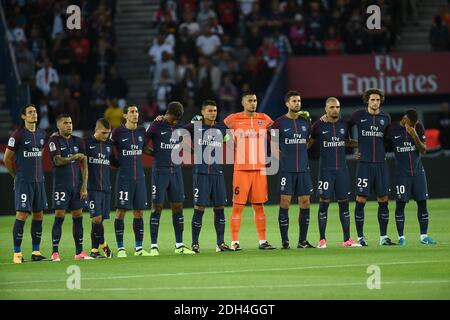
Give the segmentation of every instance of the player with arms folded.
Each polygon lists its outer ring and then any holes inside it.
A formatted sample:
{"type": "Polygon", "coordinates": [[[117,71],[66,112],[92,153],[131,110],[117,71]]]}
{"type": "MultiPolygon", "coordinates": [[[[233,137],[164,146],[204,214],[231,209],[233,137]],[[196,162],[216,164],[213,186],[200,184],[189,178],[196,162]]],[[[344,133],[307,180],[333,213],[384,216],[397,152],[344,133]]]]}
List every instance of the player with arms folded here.
{"type": "Polygon", "coordinates": [[[41,261],[46,259],[40,252],[40,245],[42,233],[43,210],[47,208],[47,201],[43,171],[42,166],[42,154],[46,136],[45,131],[37,128],[38,116],[36,106],[29,104],[22,108],[21,113],[21,118],[24,122],[24,126],[16,130],[9,139],[7,148],[4,157],[4,162],[7,169],[10,174],[14,179],[14,186],[16,217],[13,229],[14,252],[13,259],[13,263],[21,263],[24,261],[21,249],[24,225],[30,213],[32,216],[31,235],[32,241],[32,261],[41,261]]]}
{"type": "Polygon", "coordinates": [[[75,244],[75,260],[92,259],[89,255],[82,250],[83,246],[83,212],[82,214],[83,202],[87,197],[87,190],[88,172],[84,141],[80,138],[72,135],[73,128],[71,116],[63,113],[56,117],[58,131],[51,136],[49,140],[49,149],[53,167],[53,208],[55,211],[55,218],[52,230],[52,244],[53,248],[52,261],[60,261],[59,248],[59,244],[62,234],[62,226],[67,209],[71,211],[73,223],[73,236],[75,244]]]}

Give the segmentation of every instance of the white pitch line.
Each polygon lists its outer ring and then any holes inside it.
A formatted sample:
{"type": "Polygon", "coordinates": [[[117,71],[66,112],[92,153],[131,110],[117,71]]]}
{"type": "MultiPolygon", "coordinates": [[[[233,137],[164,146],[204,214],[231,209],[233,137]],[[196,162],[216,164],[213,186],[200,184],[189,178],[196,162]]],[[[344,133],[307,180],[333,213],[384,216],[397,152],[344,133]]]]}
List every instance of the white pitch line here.
{"type": "MultiPolygon", "coordinates": [[[[177,290],[188,291],[197,290],[195,291],[214,290],[225,290],[248,289],[271,289],[317,287],[330,287],[353,286],[363,286],[366,290],[366,282],[352,282],[350,283],[320,283],[298,284],[274,285],[234,286],[214,286],[192,287],[162,287],[130,288],[88,288],[84,289],[82,288],[74,290],[64,289],[41,289],[37,288],[29,289],[0,289],[0,292],[8,293],[21,292],[75,292],[79,291],[92,292],[103,292],[126,291],[173,291],[177,290]]],[[[382,282],[381,285],[398,285],[405,284],[409,285],[432,284],[439,284],[450,283],[450,280],[445,280],[441,280],[393,281],[382,282]]]]}
{"type": "MultiPolygon", "coordinates": [[[[371,265],[396,265],[442,263],[450,263],[450,260],[424,260],[420,261],[413,261],[370,263],[356,264],[336,265],[320,265],[306,266],[282,268],[256,269],[236,270],[211,271],[197,272],[162,273],[158,274],[123,275],[123,276],[104,277],[82,278],[81,281],[100,280],[115,280],[122,279],[145,278],[165,277],[182,276],[207,275],[222,274],[245,273],[286,271],[293,270],[325,269],[334,268],[364,267],[371,265]]],[[[68,279],[63,279],[42,280],[22,281],[0,282],[0,286],[5,285],[27,284],[42,283],[64,282],[68,279]]]]}

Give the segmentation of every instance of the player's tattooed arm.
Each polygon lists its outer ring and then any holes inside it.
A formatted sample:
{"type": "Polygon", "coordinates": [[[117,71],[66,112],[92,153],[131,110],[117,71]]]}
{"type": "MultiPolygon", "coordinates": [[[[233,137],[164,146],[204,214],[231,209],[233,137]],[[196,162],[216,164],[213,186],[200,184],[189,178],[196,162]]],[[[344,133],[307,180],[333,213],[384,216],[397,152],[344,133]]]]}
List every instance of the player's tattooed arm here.
{"type": "Polygon", "coordinates": [[[315,140],[314,138],[310,138],[308,141],[307,145],[307,149],[310,149],[314,144],[315,140]]]}
{"type": "Polygon", "coordinates": [[[84,159],[85,157],[85,155],[81,153],[77,153],[69,157],[61,157],[61,155],[55,155],[53,158],[54,164],[57,166],[63,166],[71,163],[74,161],[80,161],[84,159]]]}
{"type": "Polygon", "coordinates": [[[153,150],[152,148],[148,146],[144,146],[142,152],[147,155],[149,156],[153,156],[153,150]]]}
{"type": "Polygon", "coordinates": [[[345,141],[345,147],[352,148],[357,148],[358,146],[358,141],[350,138],[345,141]]]}
{"type": "Polygon", "coordinates": [[[87,193],[88,173],[88,168],[87,157],[84,157],[80,162],[80,166],[82,177],[82,184],[80,192],[80,198],[83,199],[87,198],[87,193]]]}
{"type": "Polygon", "coordinates": [[[415,128],[411,126],[409,126],[406,122],[405,127],[408,133],[413,139],[416,146],[418,150],[421,154],[426,154],[426,146],[420,139],[415,128]]]}
{"type": "Polygon", "coordinates": [[[10,175],[15,179],[16,173],[15,167],[14,164],[15,152],[7,148],[6,148],[4,156],[4,163],[10,175]]]}

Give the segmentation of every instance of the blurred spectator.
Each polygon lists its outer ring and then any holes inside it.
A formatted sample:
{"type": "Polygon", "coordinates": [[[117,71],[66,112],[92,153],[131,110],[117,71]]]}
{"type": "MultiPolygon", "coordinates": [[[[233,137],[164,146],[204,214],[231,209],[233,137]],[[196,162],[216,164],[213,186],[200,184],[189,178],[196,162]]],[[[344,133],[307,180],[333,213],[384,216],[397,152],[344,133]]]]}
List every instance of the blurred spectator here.
{"type": "Polygon", "coordinates": [[[449,47],[449,33],[448,26],[443,25],[441,16],[437,15],[434,18],[434,23],[430,30],[429,37],[429,42],[434,52],[447,51],[449,47]]]}
{"type": "Polygon", "coordinates": [[[215,18],[216,20],[217,16],[216,13],[212,10],[210,1],[208,0],[202,0],[200,3],[200,9],[198,13],[197,14],[197,22],[199,23],[200,27],[200,28],[204,28],[210,17],[211,18],[215,18]]]}
{"type": "Polygon", "coordinates": [[[199,54],[210,57],[211,56],[220,48],[221,44],[220,38],[216,35],[212,33],[210,28],[206,27],[204,31],[204,34],[199,36],[196,41],[196,43],[197,49],[199,54]]]}
{"type": "Polygon", "coordinates": [[[154,100],[152,92],[150,92],[146,95],[146,99],[145,102],[142,107],[142,111],[141,113],[143,122],[145,123],[149,123],[155,119],[158,114],[158,106],[155,100],[154,100]]]}
{"type": "Polygon", "coordinates": [[[222,74],[234,74],[238,72],[239,72],[239,66],[237,62],[233,59],[232,58],[230,53],[225,51],[221,51],[220,55],[218,55],[219,59],[219,61],[217,65],[220,70],[222,74]]]}
{"type": "Polygon", "coordinates": [[[273,44],[277,49],[279,53],[280,59],[284,59],[288,56],[292,54],[292,49],[289,41],[286,35],[282,34],[280,27],[276,27],[273,34],[272,40],[273,44]]]}
{"type": "Polygon", "coordinates": [[[58,34],[64,35],[64,23],[65,19],[64,14],[64,10],[60,2],[55,2],[53,10],[53,25],[52,32],[51,36],[54,40],[58,34]]]}
{"type": "Polygon", "coordinates": [[[174,4],[172,1],[168,1],[160,0],[160,5],[158,9],[154,14],[153,18],[153,22],[155,25],[163,23],[168,21],[169,16],[173,21],[177,21],[176,10],[176,8],[174,8],[174,4]]]}
{"type": "Polygon", "coordinates": [[[240,11],[246,16],[247,16],[252,12],[253,4],[257,2],[259,0],[238,0],[240,7],[240,11]]]}
{"type": "Polygon", "coordinates": [[[75,65],[77,69],[82,72],[86,71],[85,67],[91,50],[91,41],[80,31],[78,31],[73,34],[73,36],[69,42],[69,46],[72,51],[73,56],[75,60],[75,65]]]}
{"type": "Polygon", "coordinates": [[[47,96],[49,94],[50,90],[50,85],[53,83],[59,84],[59,79],[58,72],[53,68],[52,68],[50,60],[47,57],[44,61],[44,66],[36,72],[36,84],[37,88],[39,88],[43,94],[43,95],[47,96]]]}
{"type": "Polygon", "coordinates": [[[196,104],[195,100],[192,98],[187,98],[185,101],[184,106],[184,110],[182,122],[186,123],[190,123],[191,119],[196,115],[200,114],[200,108],[197,107],[196,104]]]}
{"type": "Polygon", "coordinates": [[[47,130],[51,129],[50,120],[51,117],[49,113],[51,112],[51,111],[47,103],[47,101],[46,97],[42,96],[40,100],[39,106],[39,122],[38,126],[40,129],[47,130]]]}
{"type": "Polygon", "coordinates": [[[324,48],[327,55],[338,55],[342,54],[342,49],[343,45],[340,36],[338,35],[334,26],[330,26],[327,31],[327,33],[326,37],[324,41],[324,48]]]}
{"type": "Polygon", "coordinates": [[[98,46],[94,47],[91,57],[92,64],[92,72],[99,73],[106,77],[110,67],[114,65],[115,61],[115,54],[109,43],[103,38],[100,38],[98,42],[98,46]]]}
{"type": "Polygon", "coordinates": [[[19,74],[21,79],[26,82],[35,76],[35,60],[34,56],[31,52],[27,47],[25,41],[20,41],[17,46],[16,55],[16,60],[19,74]]]}
{"type": "Polygon", "coordinates": [[[218,93],[221,83],[221,73],[220,69],[216,66],[212,64],[211,59],[207,57],[200,58],[199,64],[200,64],[198,72],[198,82],[200,87],[209,86],[214,94],[218,93]]]}
{"type": "Polygon", "coordinates": [[[325,54],[325,51],[323,43],[318,39],[317,39],[315,34],[310,34],[308,40],[306,44],[306,51],[307,55],[314,56],[322,55],[325,54]]]}
{"type": "MultiPolygon", "coordinates": [[[[89,124],[89,119],[97,119],[103,115],[107,107],[107,97],[106,90],[103,77],[101,74],[97,74],[94,82],[91,89],[90,88],[89,99],[90,99],[89,104],[90,107],[89,114],[87,121],[89,124]]],[[[90,127],[92,126],[87,126],[90,127]]]]}
{"type": "Polygon", "coordinates": [[[197,36],[200,31],[200,27],[199,23],[195,21],[195,13],[191,10],[186,10],[183,15],[184,19],[184,22],[180,24],[179,28],[180,32],[183,28],[187,28],[188,34],[191,36],[197,36]]]}
{"type": "Polygon", "coordinates": [[[278,50],[274,45],[272,41],[269,37],[265,37],[262,44],[258,49],[256,53],[256,56],[261,59],[265,62],[269,70],[273,70],[271,71],[274,72],[278,64],[279,55],[279,51],[278,50]]]}
{"type": "Polygon", "coordinates": [[[171,46],[165,43],[164,42],[165,38],[165,34],[161,32],[159,32],[157,36],[156,41],[153,42],[153,44],[150,48],[148,54],[150,58],[150,70],[151,78],[153,78],[154,70],[155,66],[161,62],[162,58],[162,54],[165,50],[171,54],[173,53],[171,46]]]}
{"type": "Polygon", "coordinates": [[[56,114],[66,113],[70,115],[72,119],[73,127],[76,128],[79,126],[80,122],[80,117],[81,113],[80,111],[80,107],[77,101],[72,97],[71,92],[69,88],[65,88],[63,91],[63,95],[60,101],[59,106],[58,113],[56,114]]]}
{"type": "Polygon", "coordinates": [[[175,62],[172,60],[170,52],[164,51],[162,53],[162,61],[158,64],[155,67],[155,72],[153,82],[153,86],[156,86],[159,82],[161,75],[161,74],[164,70],[167,71],[168,78],[168,82],[169,82],[174,85],[175,81],[175,75],[176,67],[175,62]]]}
{"type": "Polygon", "coordinates": [[[24,29],[20,26],[18,26],[15,20],[11,20],[9,24],[9,29],[10,37],[13,43],[17,43],[23,41],[27,41],[27,40],[24,29]]]}
{"type": "Polygon", "coordinates": [[[446,102],[441,104],[441,111],[439,115],[438,116],[438,128],[440,132],[439,140],[441,144],[443,149],[450,150],[450,107],[448,102],[446,102]]]}
{"type": "Polygon", "coordinates": [[[311,15],[306,19],[306,23],[307,31],[309,35],[313,34],[319,41],[322,41],[324,38],[325,23],[325,19],[321,11],[319,2],[310,2],[310,9],[311,15]]]}
{"type": "Polygon", "coordinates": [[[42,49],[46,47],[46,43],[42,36],[39,28],[37,24],[33,24],[30,34],[30,38],[28,42],[28,46],[35,57],[36,58],[38,57],[42,49]]]}
{"type": "Polygon", "coordinates": [[[246,45],[250,50],[252,54],[255,54],[258,49],[261,45],[262,41],[262,36],[260,30],[261,29],[257,26],[255,25],[250,28],[250,32],[247,35],[246,42],[245,40],[246,45]]]}
{"type": "Polygon", "coordinates": [[[158,107],[158,111],[160,114],[165,112],[166,111],[168,102],[172,99],[173,90],[173,86],[168,80],[168,75],[166,70],[163,70],[161,74],[160,80],[157,84],[155,89],[155,93],[157,105],[158,107]]]}
{"type": "Polygon", "coordinates": [[[197,88],[198,90],[196,76],[194,68],[187,68],[184,73],[182,79],[177,83],[176,88],[176,92],[177,98],[178,96],[180,100],[184,100],[188,98],[196,98],[197,88]]]}
{"type": "Polygon", "coordinates": [[[123,119],[123,111],[119,106],[116,99],[112,99],[111,102],[110,106],[106,109],[104,113],[104,117],[110,122],[112,128],[114,128],[119,127],[122,123],[123,119]]]}
{"type": "Polygon", "coordinates": [[[58,75],[60,76],[61,82],[65,84],[67,82],[68,76],[73,70],[73,66],[72,62],[74,58],[72,50],[67,46],[67,41],[63,38],[61,34],[57,34],[55,38],[51,55],[54,62],[54,66],[58,71],[58,75]]]}
{"type": "Polygon", "coordinates": [[[182,54],[180,57],[180,63],[176,66],[175,77],[175,82],[177,83],[181,81],[185,76],[185,73],[190,69],[194,74],[195,76],[195,67],[191,61],[186,54],[182,54]]]}
{"type": "Polygon", "coordinates": [[[237,8],[235,0],[224,0],[218,2],[217,6],[217,10],[219,17],[219,22],[224,27],[225,33],[233,37],[236,35],[237,31],[236,25],[237,23],[236,15],[237,17],[237,8]]]}
{"type": "Polygon", "coordinates": [[[290,26],[289,35],[292,44],[294,55],[302,55],[306,53],[306,43],[307,39],[306,32],[306,28],[304,24],[303,16],[299,13],[297,13],[294,18],[294,23],[290,26]]]}
{"type": "Polygon", "coordinates": [[[346,45],[346,49],[347,53],[352,54],[365,54],[370,53],[370,47],[368,35],[362,26],[360,22],[354,21],[349,24],[347,29],[348,33],[346,45]]]}
{"type": "Polygon", "coordinates": [[[197,55],[197,49],[195,41],[193,37],[189,35],[187,27],[183,27],[182,29],[181,27],[176,43],[176,60],[180,62],[180,57],[182,54],[186,55],[189,60],[192,61],[196,61],[197,55]]]}
{"type": "Polygon", "coordinates": [[[239,96],[238,90],[237,90],[236,86],[232,83],[232,79],[229,75],[225,75],[223,79],[223,85],[220,87],[219,92],[220,114],[221,112],[222,116],[237,111],[237,103],[239,96]]]}
{"type": "Polygon", "coordinates": [[[112,66],[110,69],[109,77],[106,81],[106,94],[108,99],[117,99],[118,106],[124,106],[126,103],[126,99],[128,92],[128,86],[126,82],[122,77],[117,74],[117,70],[115,66],[112,66]]]}
{"type": "Polygon", "coordinates": [[[235,39],[235,46],[233,50],[233,55],[235,59],[238,63],[241,69],[242,68],[243,68],[246,63],[251,55],[251,51],[250,50],[247,46],[246,47],[242,38],[239,37],[235,39]]]}
{"type": "Polygon", "coordinates": [[[211,33],[218,35],[220,37],[222,37],[224,34],[224,30],[223,28],[218,21],[218,19],[213,17],[210,17],[207,22],[206,24],[206,28],[210,28],[211,29],[211,33]]]}

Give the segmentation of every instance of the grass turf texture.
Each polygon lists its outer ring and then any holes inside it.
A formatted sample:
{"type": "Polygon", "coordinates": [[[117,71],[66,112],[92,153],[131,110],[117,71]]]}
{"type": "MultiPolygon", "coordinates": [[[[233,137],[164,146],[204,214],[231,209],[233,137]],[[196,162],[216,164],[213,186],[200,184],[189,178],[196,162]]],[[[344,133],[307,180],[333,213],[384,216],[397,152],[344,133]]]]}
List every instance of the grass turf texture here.
{"type": "MultiPolygon", "coordinates": [[[[26,263],[19,265],[12,264],[12,228],[14,216],[0,217],[0,299],[450,299],[450,199],[429,200],[430,223],[428,232],[439,244],[430,246],[420,245],[416,206],[414,202],[407,204],[405,231],[407,246],[382,247],[378,245],[379,239],[376,202],[370,202],[366,205],[365,232],[370,247],[360,248],[345,248],[341,247],[342,235],[336,202],[330,205],[327,232],[327,249],[295,249],[298,238],[298,205],[292,205],[290,211],[290,228],[291,250],[261,251],[257,249],[257,237],[251,209],[248,205],[244,211],[240,234],[241,252],[215,252],[215,235],[212,210],[208,209],[205,214],[200,239],[201,255],[184,256],[174,254],[174,234],[169,210],[163,210],[159,234],[160,257],[134,257],[134,234],[132,230],[132,214],[128,212],[125,221],[125,242],[128,258],[101,259],[85,261],[75,261],[71,217],[66,215],[60,247],[61,262],[26,263]],[[81,272],[81,290],[70,290],[65,286],[69,276],[66,272],[70,265],[79,265],[81,272]],[[369,290],[366,285],[369,275],[366,268],[373,264],[379,266],[381,273],[381,290],[369,290]]],[[[278,206],[266,206],[268,241],[280,248],[280,239],[278,224],[278,206]]],[[[54,215],[45,215],[41,251],[47,257],[51,257],[51,229],[54,215]]],[[[315,246],[319,239],[317,220],[317,204],[312,205],[308,240],[315,246]]],[[[25,226],[22,251],[26,260],[31,258],[30,219],[25,226]]],[[[114,232],[114,218],[105,222],[106,240],[117,254],[114,232]]],[[[184,243],[190,246],[192,209],[184,209],[185,221],[184,243]]],[[[395,204],[391,201],[388,234],[395,243],[398,237],[395,226],[395,204]]],[[[90,249],[90,218],[84,215],[84,248],[87,253],[90,249]]],[[[149,210],[145,214],[145,249],[149,251],[149,210]]],[[[356,238],[353,213],[354,203],[350,203],[352,238],[356,238]]],[[[231,208],[226,208],[226,239],[229,244],[229,219],[231,208]]]]}

